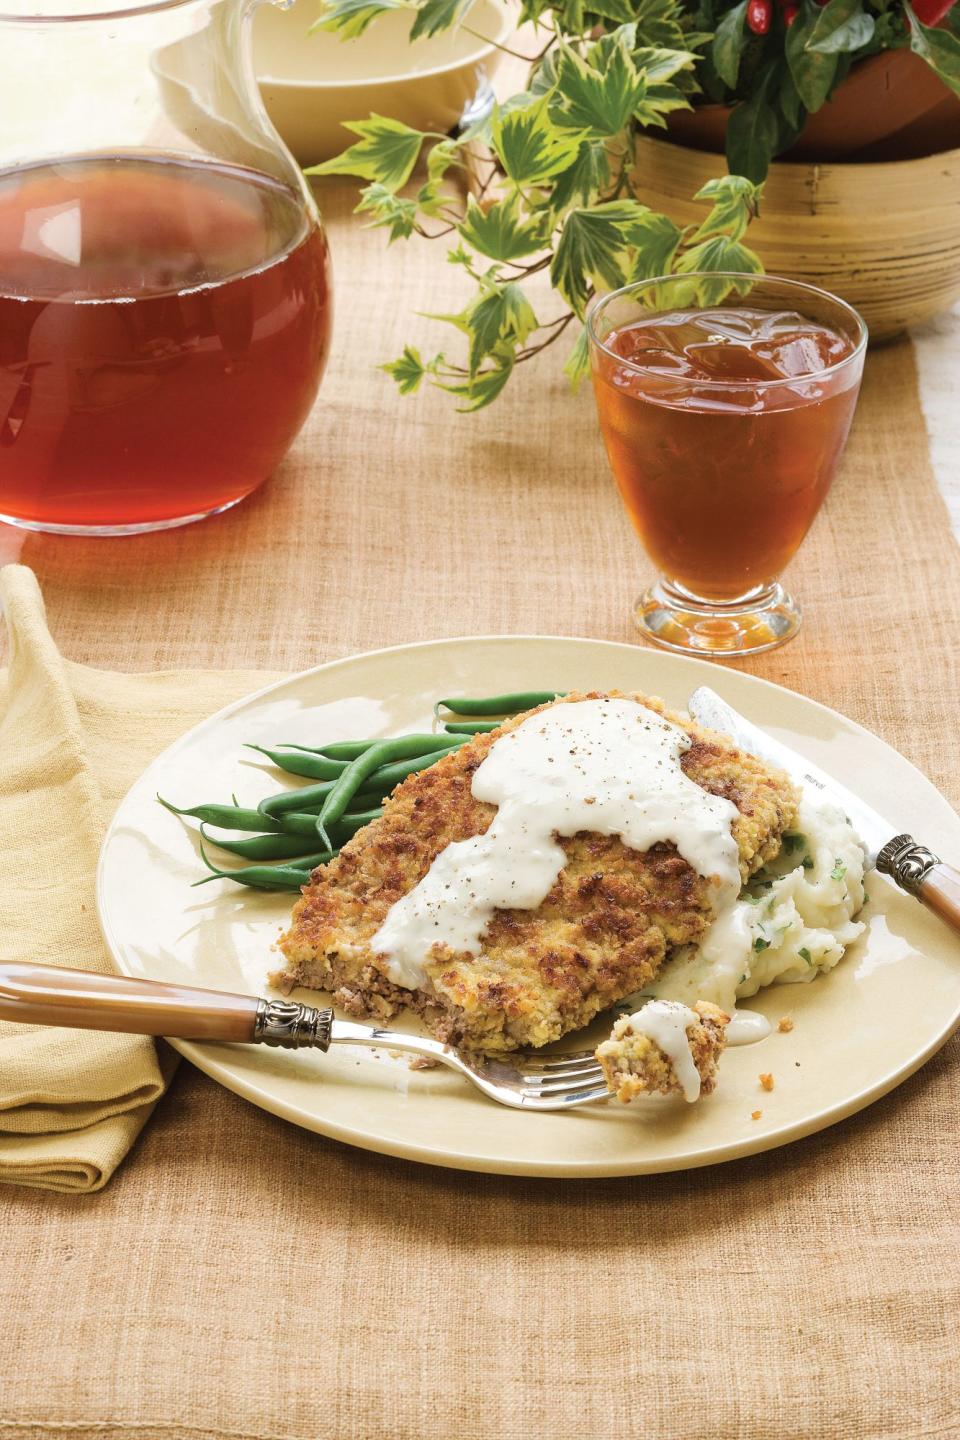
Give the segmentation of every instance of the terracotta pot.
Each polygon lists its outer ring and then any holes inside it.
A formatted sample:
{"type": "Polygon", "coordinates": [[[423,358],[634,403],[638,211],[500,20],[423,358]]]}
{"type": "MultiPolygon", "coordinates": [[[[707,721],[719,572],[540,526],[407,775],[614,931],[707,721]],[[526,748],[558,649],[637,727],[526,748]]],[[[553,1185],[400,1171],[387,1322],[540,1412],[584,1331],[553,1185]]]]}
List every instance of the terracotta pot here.
{"type": "MultiPolygon", "coordinates": [[[[751,225],[748,239],[769,272],[813,283],[840,295],[864,314],[873,339],[887,339],[947,308],[960,297],[960,147],[929,157],[888,163],[824,164],[777,162],[770,168],[760,218],[751,225]]],[[[684,224],[702,222],[704,205],[690,198],[710,179],[726,172],[723,157],[641,134],[637,137],[633,181],[638,199],[684,224]]]]}
{"type": "MultiPolygon", "coordinates": [[[[960,98],[952,94],[927,64],[907,49],[881,53],[857,64],[837,90],[834,98],[808,119],[802,135],[786,159],[881,161],[917,158],[960,146],[960,98]]],[[[718,154],[723,153],[730,106],[706,105],[670,116],[668,127],[670,139],[680,144],[718,154]]]]}

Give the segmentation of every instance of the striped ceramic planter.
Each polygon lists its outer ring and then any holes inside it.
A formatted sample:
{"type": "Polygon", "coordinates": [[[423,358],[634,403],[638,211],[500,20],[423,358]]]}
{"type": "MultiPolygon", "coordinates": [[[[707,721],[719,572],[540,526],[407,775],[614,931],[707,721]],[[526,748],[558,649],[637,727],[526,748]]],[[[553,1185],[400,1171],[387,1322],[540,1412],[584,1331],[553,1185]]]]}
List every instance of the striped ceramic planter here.
{"type": "MultiPolygon", "coordinates": [[[[765,186],[760,218],[751,226],[747,241],[760,255],[768,272],[812,283],[838,294],[862,312],[874,340],[890,339],[911,324],[930,318],[960,299],[960,148],[923,158],[876,164],[774,162],[765,186]]],[[[702,222],[705,207],[690,198],[710,179],[726,172],[724,157],[642,135],[636,139],[635,193],[645,203],[684,224],[702,222]]]]}

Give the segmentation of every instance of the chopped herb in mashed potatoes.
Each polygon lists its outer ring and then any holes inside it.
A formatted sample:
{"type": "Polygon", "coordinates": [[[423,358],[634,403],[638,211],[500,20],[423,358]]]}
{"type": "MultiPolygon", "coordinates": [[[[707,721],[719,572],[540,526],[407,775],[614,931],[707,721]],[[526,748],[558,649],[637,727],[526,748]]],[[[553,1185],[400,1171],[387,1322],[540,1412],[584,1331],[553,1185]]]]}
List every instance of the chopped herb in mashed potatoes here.
{"type": "Polygon", "coordinates": [[[864,905],[864,853],[851,824],[840,810],[805,792],[799,811],[799,831],[785,835],[780,856],[753,879],[729,911],[719,916],[699,949],[680,951],[645,994],[690,1004],[704,999],[731,1013],[738,998],[748,998],[772,983],[804,983],[833,968],[865,927],[853,918],[864,905]]]}

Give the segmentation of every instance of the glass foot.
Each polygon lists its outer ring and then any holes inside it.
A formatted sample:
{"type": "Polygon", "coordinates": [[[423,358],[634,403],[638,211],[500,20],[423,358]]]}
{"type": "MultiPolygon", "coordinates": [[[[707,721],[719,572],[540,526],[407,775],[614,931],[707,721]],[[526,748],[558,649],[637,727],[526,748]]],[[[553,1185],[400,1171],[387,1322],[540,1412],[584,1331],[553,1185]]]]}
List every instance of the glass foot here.
{"type": "Polygon", "coordinates": [[[635,622],[642,635],[656,644],[682,653],[715,658],[731,658],[759,653],[783,644],[795,635],[801,623],[801,613],[797,604],[779,583],[727,604],[702,600],[661,579],[654,583],[637,601],[634,611],[635,622]]]}

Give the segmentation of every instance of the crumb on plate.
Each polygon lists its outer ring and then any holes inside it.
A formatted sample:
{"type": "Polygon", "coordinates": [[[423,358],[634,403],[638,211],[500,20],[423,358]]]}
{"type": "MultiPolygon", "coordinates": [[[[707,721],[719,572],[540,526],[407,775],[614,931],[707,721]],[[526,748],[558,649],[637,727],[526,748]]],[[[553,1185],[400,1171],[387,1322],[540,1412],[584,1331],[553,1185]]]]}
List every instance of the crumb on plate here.
{"type": "Polygon", "coordinates": [[[773,1091],[774,1087],[774,1078],[771,1072],[764,1072],[759,1075],[759,1082],[763,1090],[769,1092],[773,1091]]]}
{"type": "Polygon", "coordinates": [[[794,1021],[788,1016],[782,1016],[778,1022],[778,1031],[782,1033],[790,1033],[794,1028],[794,1021]]]}
{"type": "Polygon", "coordinates": [[[751,1119],[755,1121],[759,1120],[762,1115],[762,1110],[754,1110],[751,1114],[751,1119]]]}

